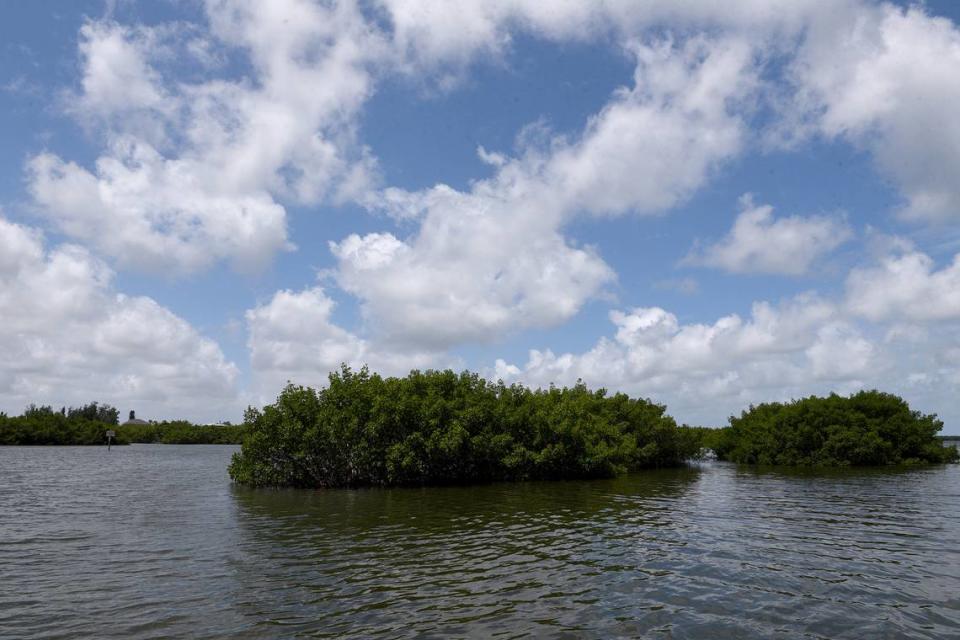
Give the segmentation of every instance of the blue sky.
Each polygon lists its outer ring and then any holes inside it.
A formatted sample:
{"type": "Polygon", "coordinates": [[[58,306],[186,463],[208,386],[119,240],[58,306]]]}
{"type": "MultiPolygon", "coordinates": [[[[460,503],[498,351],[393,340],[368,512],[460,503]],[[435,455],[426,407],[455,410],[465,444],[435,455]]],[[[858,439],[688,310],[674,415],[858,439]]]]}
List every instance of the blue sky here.
{"type": "Polygon", "coordinates": [[[67,404],[97,399],[152,417],[237,420],[244,406],[269,401],[287,380],[317,385],[341,362],[398,375],[414,367],[455,367],[533,385],[586,383],[657,399],[680,420],[715,425],[751,403],[867,387],[889,390],[944,418],[947,432],[960,433],[960,259],[960,124],[951,105],[960,99],[960,11],[954,3],[744,2],[722,11],[707,4],[490,2],[438,3],[392,0],[359,3],[181,1],[12,3],[0,9],[0,164],[0,313],[0,409],[17,412],[28,402],[67,404]]]}

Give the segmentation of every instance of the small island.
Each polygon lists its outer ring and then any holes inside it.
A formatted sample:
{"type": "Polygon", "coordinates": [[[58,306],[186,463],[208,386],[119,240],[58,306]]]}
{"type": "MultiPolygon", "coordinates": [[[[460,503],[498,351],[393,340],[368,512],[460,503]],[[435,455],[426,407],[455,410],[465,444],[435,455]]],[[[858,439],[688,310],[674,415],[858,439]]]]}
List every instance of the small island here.
{"type": "Polygon", "coordinates": [[[787,403],[769,403],[752,406],[738,417],[731,417],[729,427],[706,436],[705,443],[713,449],[719,459],[745,464],[831,467],[849,466],[903,465],[957,462],[959,453],[956,447],[945,445],[937,435],[944,425],[935,415],[925,415],[910,408],[906,401],[896,395],[874,391],[862,391],[846,397],[834,394],[827,397],[810,397],[787,403]]]}
{"type": "Polygon", "coordinates": [[[328,387],[319,390],[291,385],[284,389],[275,403],[260,410],[251,408],[245,415],[246,434],[241,451],[235,454],[228,470],[235,481],[251,486],[340,487],[457,484],[495,481],[608,477],[645,468],[682,465],[700,449],[698,440],[679,428],[662,405],[620,393],[608,395],[605,390],[591,391],[582,383],[570,388],[531,389],[518,384],[493,383],[473,372],[413,371],[405,378],[385,377],[344,367],[330,375],[328,387]]]}
{"type": "Polygon", "coordinates": [[[283,486],[308,488],[455,484],[497,481],[607,477],[653,467],[679,466],[712,448],[720,459],[747,464],[817,466],[883,465],[956,462],[957,449],[943,446],[936,436],[943,425],[935,416],[916,413],[899,397],[875,391],[758,405],[730,419],[730,426],[724,429],[678,426],[661,404],[600,390],[590,391],[582,382],[571,388],[530,389],[518,384],[493,383],[472,372],[414,371],[404,378],[384,377],[344,366],[330,377],[328,387],[318,390],[289,384],[272,405],[246,411],[244,444],[229,466],[230,476],[239,483],[252,486],[283,486]]]}

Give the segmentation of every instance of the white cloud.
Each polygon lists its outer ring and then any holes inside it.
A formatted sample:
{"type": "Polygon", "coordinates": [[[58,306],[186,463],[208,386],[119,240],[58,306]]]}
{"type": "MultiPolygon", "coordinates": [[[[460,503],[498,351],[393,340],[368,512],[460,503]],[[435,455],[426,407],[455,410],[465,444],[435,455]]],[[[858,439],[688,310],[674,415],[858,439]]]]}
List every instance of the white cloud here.
{"type": "Polygon", "coordinates": [[[581,212],[612,215],[628,212],[659,213],[687,199],[723,162],[740,153],[747,129],[740,114],[756,88],[753,52],[746,42],[737,39],[713,40],[697,37],[678,45],[667,40],[651,46],[634,44],[631,48],[637,59],[633,88],[618,90],[608,105],[590,120],[579,142],[571,145],[559,144],[545,164],[539,188],[542,197],[556,193],[557,206],[570,213],[581,212]]]}
{"type": "Polygon", "coordinates": [[[930,256],[914,250],[897,255],[891,255],[881,259],[878,266],[853,269],[847,279],[847,305],[851,312],[875,321],[891,319],[914,321],[960,320],[960,254],[954,257],[952,263],[938,270],[930,256]]]}
{"type": "Polygon", "coordinates": [[[862,337],[859,332],[850,325],[842,323],[824,325],[818,330],[816,341],[804,351],[810,363],[812,376],[817,379],[856,380],[868,373],[875,360],[875,349],[872,343],[862,337]]]}
{"type": "Polygon", "coordinates": [[[131,27],[107,20],[89,22],[81,29],[79,49],[83,73],[77,94],[68,98],[67,110],[103,137],[104,150],[91,168],[47,152],[37,155],[27,167],[31,191],[41,210],[65,232],[127,265],[159,271],[192,271],[226,259],[242,269],[257,269],[278,251],[289,248],[284,204],[368,200],[368,190],[376,181],[376,161],[358,140],[357,117],[380,76],[402,70],[418,80],[444,76],[443,65],[468,62],[481,52],[501,51],[515,31],[553,39],[612,38],[638,59],[635,88],[621,91],[590,123],[581,141],[558,150],[547,165],[533,152],[525,161],[550,186],[568,184],[561,207],[600,213],[662,210],[688,197],[723,160],[738,152],[743,134],[741,123],[727,112],[724,104],[752,91],[754,79],[745,71],[751,51],[744,43],[782,30],[797,32],[816,2],[751,3],[721,10],[697,3],[608,3],[595,8],[581,3],[495,2],[432,3],[403,0],[367,5],[286,0],[267,3],[244,0],[207,0],[207,24],[172,23],[131,27]],[[711,43],[694,37],[683,46],[640,46],[634,40],[644,29],[669,22],[700,28],[731,28],[750,35],[711,43]]]}
{"type": "Polygon", "coordinates": [[[569,384],[581,378],[590,385],[624,391],[666,402],[674,416],[695,422],[718,423],[752,403],[792,397],[808,393],[860,388],[869,377],[887,366],[877,349],[859,328],[842,318],[836,305],[812,295],[803,295],[775,306],[765,302],[756,303],[748,320],[732,314],[709,324],[682,324],[674,314],[657,307],[612,312],[609,316],[616,329],[613,337],[602,337],[591,350],[578,354],[533,350],[523,367],[498,359],[490,375],[541,386],[552,383],[569,384]]]}
{"type": "Polygon", "coordinates": [[[833,392],[848,393],[863,388],[876,388],[901,394],[919,410],[939,413],[952,432],[960,425],[960,410],[955,401],[960,385],[960,307],[956,298],[959,261],[938,271],[927,256],[911,253],[883,260],[879,267],[851,271],[845,296],[835,301],[807,293],[780,303],[756,302],[748,319],[729,314],[710,323],[684,323],[668,311],[655,307],[611,312],[614,334],[600,338],[592,348],[580,353],[557,354],[550,350],[531,350],[525,365],[497,360],[487,372],[491,377],[541,386],[572,383],[581,378],[591,386],[623,391],[665,402],[678,420],[716,425],[751,404],[833,392]]]}
{"type": "MultiPolygon", "coordinates": [[[[540,0],[462,0],[436,3],[431,0],[380,0],[380,4],[390,19],[393,39],[400,53],[415,65],[464,65],[479,56],[496,56],[508,50],[515,32],[527,32],[543,38],[559,41],[598,39],[624,40],[647,28],[668,26],[677,30],[700,29],[704,30],[731,29],[767,36],[773,33],[795,33],[813,16],[824,9],[819,0],[754,0],[732,3],[666,0],[651,0],[646,2],[618,1],[591,3],[566,0],[547,2],[540,0]]],[[[839,0],[831,5],[834,15],[846,12],[855,2],[839,0]]]]}
{"type": "Polygon", "coordinates": [[[741,211],[729,233],[715,244],[693,252],[684,260],[684,264],[709,266],[735,273],[765,273],[789,275],[801,275],[807,273],[815,261],[851,238],[852,232],[846,223],[839,219],[825,216],[793,216],[773,218],[773,207],[766,205],[755,205],[750,195],[741,198],[741,211]]]}
{"type": "Polygon", "coordinates": [[[377,373],[403,375],[413,368],[425,368],[453,362],[442,354],[426,352],[410,352],[374,344],[338,326],[331,318],[335,303],[319,286],[298,291],[280,290],[267,302],[247,311],[246,318],[252,371],[255,379],[252,394],[258,403],[270,402],[287,382],[315,386],[324,386],[329,372],[338,369],[342,363],[357,368],[367,364],[377,373]]]}
{"type": "Polygon", "coordinates": [[[434,351],[465,341],[487,341],[518,328],[554,324],[572,317],[587,298],[612,278],[612,272],[591,249],[572,246],[548,224],[514,210],[501,208],[484,212],[483,203],[464,195],[451,193],[443,208],[433,209],[422,224],[419,235],[405,243],[388,233],[350,236],[331,247],[339,262],[337,280],[341,287],[363,299],[365,316],[372,328],[394,342],[405,342],[434,351]]]}
{"type": "Polygon", "coordinates": [[[246,312],[251,369],[255,378],[253,394],[257,403],[270,402],[287,382],[322,387],[328,372],[336,369],[343,363],[356,367],[364,364],[367,352],[366,342],[332,323],[330,316],[335,303],[319,288],[312,288],[298,293],[286,290],[278,291],[269,302],[246,312]]]}
{"type": "Polygon", "coordinates": [[[418,193],[388,190],[379,201],[370,201],[398,218],[419,220],[419,232],[405,240],[388,233],[350,236],[331,247],[338,260],[337,283],[361,299],[369,324],[389,337],[436,349],[467,341],[488,341],[519,328],[549,326],[569,319],[614,276],[592,248],[576,246],[562,236],[562,227],[577,214],[612,215],[634,212],[645,214],[661,212],[688,197],[720,163],[739,152],[744,124],[728,112],[734,102],[745,99],[752,89],[753,69],[750,48],[739,41],[711,41],[696,37],[681,44],[662,42],[653,46],[633,46],[638,63],[634,87],[618,90],[604,109],[589,121],[581,136],[574,141],[529,129],[521,136],[520,155],[511,159],[497,155],[495,176],[475,183],[470,191],[464,193],[443,185],[418,193]],[[540,145],[529,140],[547,137],[540,145]]]}
{"type": "Polygon", "coordinates": [[[949,19],[932,17],[920,6],[904,8],[886,4],[860,7],[853,19],[821,21],[810,31],[792,66],[800,94],[793,99],[809,125],[828,137],[841,137],[872,151],[880,168],[899,184],[908,202],[903,213],[907,218],[932,221],[956,220],[960,214],[960,123],[956,115],[956,104],[960,103],[960,31],[949,19]]]}
{"type": "Polygon", "coordinates": [[[807,34],[791,70],[799,88],[799,112],[828,136],[843,136],[874,151],[881,166],[902,184],[913,217],[948,219],[960,209],[954,177],[960,164],[960,132],[949,108],[960,96],[956,74],[960,37],[950,21],[931,18],[919,8],[876,7],[853,1],[833,3],[828,16],[819,1],[744,2],[729,7],[697,2],[601,3],[507,1],[434,3],[417,0],[385,0],[376,4],[207,0],[208,23],[129,27],[108,20],[89,22],[80,31],[81,82],[67,109],[101,135],[105,146],[95,165],[87,168],[51,153],[38,154],[28,165],[28,180],[37,205],[65,232],[127,265],[162,271],[192,271],[224,259],[243,269],[255,269],[289,246],[284,204],[370,200],[369,189],[376,181],[376,161],[358,139],[358,114],[382,76],[401,70],[420,80],[444,75],[443,66],[460,65],[507,48],[514,33],[525,32],[553,40],[594,39],[617,43],[637,58],[634,87],[620,91],[589,123],[578,141],[550,140],[548,149],[526,149],[520,159],[484,151],[485,159],[499,164],[503,188],[539,190],[545,208],[601,214],[662,211],[686,199],[745,144],[742,118],[759,86],[753,57],[789,49],[799,34],[807,34]],[[650,44],[648,30],[669,25],[684,45],[650,44]],[[698,31],[724,35],[707,40],[689,35],[698,31]]]}
{"type": "Polygon", "coordinates": [[[352,3],[325,5],[299,0],[266,3],[210,0],[208,7],[210,33],[197,35],[197,26],[129,27],[110,22],[90,22],[81,31],[80,50],[83,66],[80,94],[72,98],[68,110],[101,134],[105,147],[92,170],[45,152],[28,161],[28,185],[41,211],[68,234],[119,260],[121,264],[162,271],[192,271],[226,258],[242,269],[258,269],[276,252],[288,247],[284,201],[311,203],[351,199],[368,189],[376,163],[356,140],[355,116],[373,90],[369,67],[382,53],[381,40],[352,3]],[[210,68],[214,51],[241,55],[234,64],[250,64],[246,76],[236,79],[229,68],[210,68]],[[184,79],[183,66],[203,69],[203,79],[192,82],[184,79]]]}
{"type": "Polygon", "coordinates": [[[229,258],[239,269],[248,270],[265,265],[276,250],[287,247],[285,211],[267,192],[225,193],[210,186],[205,176],[189,167],[169,162],[152,147],[132,137],[114,141],[112,156],[99,158],[97,177],[76,164],[46,153],[33,157],[28,164],[29,185],[34,199],[65,233],[88,243],[125,264],[156,271],[188,272],[210,265],[214,261],[229,258]]]}
{"type": "MultiPolygon", "coordinates": [[[[80,28],[79,49],[81,59],[85,61],[78,104],[66,106],[82,117],[93,117],[103,119],[112,119],[116,116],[130,117],[143,110],[150,111],[155,110],[164,111],[173,104],[163,88],[161,77],[146,60],[149,49],[158,45],[155,32],[148,29],[124,29],[114,24],[91,22],[80,28]]],[[[123,124],[121,119],[115,124],[123,124]]]]}
{"type": "MultiPolygon", "coordinates": [[[[400,227],[333,242],[336,283],[360,300],[365,333],[346,330],[333,321],[333,301],[321,288],[280,292],[247,313],[251,364],[258,391],[272,394],[288,379],[316,384],[342,361],[394,372],[445,362],[444,350],[461,343],[491,341],[512,331],[564,323],[617,278],[594,247],[581,245],[565,234],[577,216],[658,215],[685,202],[752,143],[750,128],[757,103],[782,109],[769,98],[784,66],[794,84],[789,124],[867,148],[907,196],[907,217],[945,221],[960,212],[960,130],[951,108],[958,101],[958,31],[950,21],[933,19],[921,9],[848,2],[799,1],[719,3],[674,1],[584,3],[580,2],[384,0],[376,3],[208,0],[208,24],[139,27],[98,20],[81,28],[79,51],[83,74],[67,108],[102,146],[95,162],[85,166],[49,151],[28,161],[27,182],[37,206],[59,230],[127,266],[185,273],[223,260],[251,270],[290,246],[285,205],[356,201],[394,216],[400,227]],[[512,151],[477,149],[493,175],[459,191],[442,184],[416,193],[396,188],[377,190],[377,163],[360,139],[359,115],[382,78],[404,72],[407,81],[443,84],[475,62],[506,52],[518,32],[557,41],[590,39],[614,45],[636,62],[635,76],[574,134],[560,135],[531,124],[512,151]]],[[[894,380],[892,372],[936,397],[960,379],[960,359],[945,341],[957,332],[925,324],[958,318],[958,264],[937,270],[927,255],[908,251],[850,275],[843,304],[806,296],[778,305],[758,302],[747,319],[732,314],[707,324],[689,323],[660,308],[613,312],[615,333],[581,354],[534,351],[525,367],[498,361],[496,371],[533,382],[571,382],[577,377],[678,403],[681,411],[737,410],[750,401],[894,380]]],[[[7,224],[0,266],[5,327],[0,332],[12,365],[0,374],[4,397],[38,399],[73,375],[80,396],[92,389],[78,367],[91,361],[91,380],[158,407],[174,394],[229,396],[235,371],[215,346],[156,302],[114,293],[109,269],[79,248],[67,244],[46,253],[36,232],[7,224]]],[[[729,271],[801,274],[851,234],[845,223],[829,217],[774,217],[770,207],[748,205],[727,236],[694,259],[729,271]]]]}
{"type": "Polygon", "coordinates": [[[0,359],[0,406],[17,414],[27,403],[77,404],[98,400],[139,410],[142,415],[182,416],[211,421],[236,416],[236,367],[225,358],[219,347],[170,311],[148,297],[131,297],[115,292],[111,286],[112,272],[82,248],[66,244],[47,250],[38,231],[0,219],[0,359]]]}

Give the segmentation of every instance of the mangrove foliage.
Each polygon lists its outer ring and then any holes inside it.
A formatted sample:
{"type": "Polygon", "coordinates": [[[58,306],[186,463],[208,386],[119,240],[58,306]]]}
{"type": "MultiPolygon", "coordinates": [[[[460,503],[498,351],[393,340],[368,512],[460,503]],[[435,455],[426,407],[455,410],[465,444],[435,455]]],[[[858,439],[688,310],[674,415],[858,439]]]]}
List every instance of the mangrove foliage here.
{"type": "Polygon", "coordinates": [[[83,407],[55,410],[52,407],[29,405],[21,416],[9,416],[0,412],[0,445],[98,445],[107,443],[105,434],[108,429],[115,429],[118,416],[117,410],[107,405],[100,405],[94,402],[83,407]]]}
{"type": "Polygon", "coordinates": [[[582,383],[570,388],[530,389],[518,384],[491,383],[475,373],[444,371],[414,371],[404,378],[385,377],[345,367],[329,376],[329,385],[321,390],[289,385],[274,403],[260,410],[252,408],[245,413],[246,433],[241,451],[235,454],[228,471],[235,481],[254,486],[342,487],[439,484],[518,480],[605,477],[643,468],[680,465],[698,450],[697,440],[681,432],[664,407],[647,400],[587,389],[582,383]]]}
{"type": "Polygon", "coordinates": [[[752,406],[738,417],[731,417],[729,427],[707,436],[719,459],[748,464],[815,466],[887,465],[956,462],[959,453],[955,447],[944,447],[937,435],[944,425],[935,415],[926,415],[914,410],[899,396],[877,391],[862,391],[849,396],[810,397],[787,403],[769,403],[752,406]]]}

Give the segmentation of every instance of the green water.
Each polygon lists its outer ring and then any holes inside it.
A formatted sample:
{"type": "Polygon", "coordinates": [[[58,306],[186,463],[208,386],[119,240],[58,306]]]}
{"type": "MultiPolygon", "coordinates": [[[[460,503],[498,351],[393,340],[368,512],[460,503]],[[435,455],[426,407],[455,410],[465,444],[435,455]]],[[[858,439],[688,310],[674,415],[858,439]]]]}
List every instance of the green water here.
{"type": "Polygon", "coordinates": [[[0,448],[0,637],[48,638],[363,637],[486,637],[843,638],[960,638],[960,466],[918,470],[791,474],[750,472],[722,463],[638,474],[614,480],[392,490],[268,491],[231,486],[224,470],[234,447],[138,445],[113,448],[0,448]]]}

